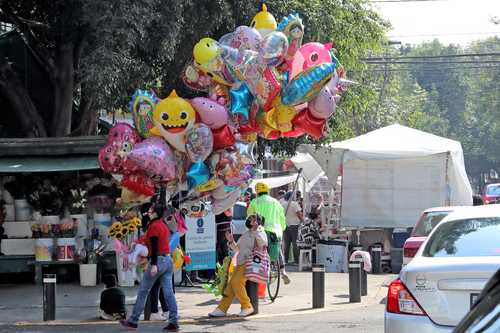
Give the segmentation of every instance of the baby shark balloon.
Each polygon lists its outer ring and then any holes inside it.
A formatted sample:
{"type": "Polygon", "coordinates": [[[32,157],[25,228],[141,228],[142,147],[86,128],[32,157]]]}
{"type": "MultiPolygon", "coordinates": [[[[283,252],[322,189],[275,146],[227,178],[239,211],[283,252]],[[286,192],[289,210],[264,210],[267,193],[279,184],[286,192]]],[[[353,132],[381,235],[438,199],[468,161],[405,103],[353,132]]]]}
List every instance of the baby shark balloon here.
{"type": "Polygon", "coordinates": [[[267,11],[267,6],[264,4],[262,4],[262,8],[260,12],[258,12],[251,22],[250,27],[257,29],[264,38],[268,34],[277,29],[277,23],[273,15],[267,11]]]}
{"type": "Polygon", "coordinates": [[[185,143],[185,134],[194,124],[196,119],[196,115],[195,111],[189,102],[186,100],[177,96],[177,95],[174,89],[168,97],[160,101],[156,106],[153,115],[153,119],[155,126],[151,131],[151,135],[161,136],[173,147],[177,150],[182,152],[186,152],[185,143]]]}

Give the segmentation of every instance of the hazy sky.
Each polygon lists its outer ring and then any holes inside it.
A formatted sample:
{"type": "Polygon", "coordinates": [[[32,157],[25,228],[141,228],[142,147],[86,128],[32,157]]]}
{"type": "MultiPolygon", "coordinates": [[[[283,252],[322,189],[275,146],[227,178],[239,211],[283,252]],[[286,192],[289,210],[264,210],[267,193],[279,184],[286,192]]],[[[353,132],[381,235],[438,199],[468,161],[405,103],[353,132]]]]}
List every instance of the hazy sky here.
{"type": "Polygon", "coordinates": [[[474,40],[486,38],[495,35],[500,36],[500,0],[438,0],[436,1],[419,1],[387,2],[383,3],[374,1],[374,4],[385,18],[391,22],[393,28],[388,35],[391,40],[396,40],[406,43],[419,43],[437,38],[444,43],[452,43],[465,45],[474,40]],[[499,24],[495,24],[490,21],[495,17],[499,24]]]}

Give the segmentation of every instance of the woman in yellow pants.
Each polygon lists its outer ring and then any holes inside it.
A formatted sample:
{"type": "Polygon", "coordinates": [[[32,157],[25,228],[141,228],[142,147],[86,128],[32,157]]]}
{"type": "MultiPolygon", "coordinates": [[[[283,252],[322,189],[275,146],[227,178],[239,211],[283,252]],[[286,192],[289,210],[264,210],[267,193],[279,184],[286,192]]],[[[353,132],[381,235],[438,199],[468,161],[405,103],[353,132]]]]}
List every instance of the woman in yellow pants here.
{"type": "Polygon", "coordinates": [[[254,246],[261,247],[267,246],[267,237],[263,228],[260,224],[260,217],[253,215],[248,217],[246,224],[247,230],[239,239],[237,243],[235,242],[232,234],[228,231],[225,236],[229,243],[229,245],[234,251],[238,251],[237,260],[237,266],[224,292],[224,296],[216,309],[209,314],[210,317],[223,317],[227,315],[227,312],[235,296],[239,300],[241,307],[240,317],[245,317],[251,315],[254,311],[246,291],[245,263],[252,253],[254,246]]]}

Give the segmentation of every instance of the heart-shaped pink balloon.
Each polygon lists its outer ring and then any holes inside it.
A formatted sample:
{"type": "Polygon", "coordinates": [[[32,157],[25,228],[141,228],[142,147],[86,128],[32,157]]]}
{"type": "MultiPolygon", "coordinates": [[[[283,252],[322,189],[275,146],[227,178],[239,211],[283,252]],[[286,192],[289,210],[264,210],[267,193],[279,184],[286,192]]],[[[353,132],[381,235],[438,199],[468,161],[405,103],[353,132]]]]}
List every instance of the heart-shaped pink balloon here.
{"type": "Polygon", "coordinates": [[[176,165],[175,156],[170,146],[161,137],[151,137],[137,144],[127,157],[136,164],[139,170],[147,174],[147,175],[160,181],[168,181],[176,178],[176,165]]]}
{"type": "Polygon", "coordinates": [[[141,139],[137,131],[130,125],[126,123],[117,123],[109,132],[107,143],[99,152],[98,160],[102,169],[107,172],[118,174],[124,174],[126,175],[131,174],[137,171],[137,166],[128,159],[128,155],[132,150],[135,144],[139,143],[141,139]]]}

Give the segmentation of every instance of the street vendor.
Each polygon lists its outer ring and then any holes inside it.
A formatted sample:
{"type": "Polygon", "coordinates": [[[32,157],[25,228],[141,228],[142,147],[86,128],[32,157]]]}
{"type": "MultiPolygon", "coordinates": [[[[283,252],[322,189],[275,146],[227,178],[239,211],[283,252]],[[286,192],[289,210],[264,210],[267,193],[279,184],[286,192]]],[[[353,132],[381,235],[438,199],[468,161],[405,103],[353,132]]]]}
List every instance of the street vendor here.
{"type": "Polygon", "coordinates": [[[275,260],[272,253],[272,247],[277,246],[278,248],[279,264],[282,277],[285,284],[289,284],[291,281],[285,270],[285,262],[283,254],[281,250],[281,241],[283,237],[283,233],[286,228],[285,216],[283,207],[279,201],[269,195],[269,189],[268,185],[262,182],[258,182],[255,187],[257,195],[257,198],[252,200],[247,211],[247,217],[256,214],[262,216],[265,222],[264,226],[268,239],[271,260],[275,260]]]}

